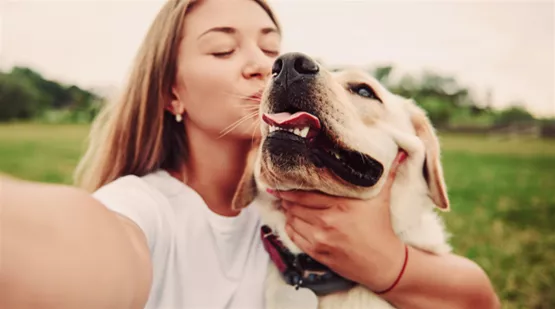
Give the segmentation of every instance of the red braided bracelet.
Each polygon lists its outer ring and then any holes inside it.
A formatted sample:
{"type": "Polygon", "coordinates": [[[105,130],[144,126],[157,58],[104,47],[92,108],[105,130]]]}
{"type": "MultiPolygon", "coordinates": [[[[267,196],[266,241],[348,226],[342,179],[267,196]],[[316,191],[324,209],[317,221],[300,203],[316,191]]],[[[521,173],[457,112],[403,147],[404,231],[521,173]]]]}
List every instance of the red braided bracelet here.
{"type": "Polygon", "coordinates": [[[401,270],[397,278],[396,279],[390,287],[384,290],[376,292],[373,293],[378,294],[384,294],[392,290],[399,282],[405,271],[408,260],[408,247],[405,243],[405,257],[403,265],[401,270]]]}

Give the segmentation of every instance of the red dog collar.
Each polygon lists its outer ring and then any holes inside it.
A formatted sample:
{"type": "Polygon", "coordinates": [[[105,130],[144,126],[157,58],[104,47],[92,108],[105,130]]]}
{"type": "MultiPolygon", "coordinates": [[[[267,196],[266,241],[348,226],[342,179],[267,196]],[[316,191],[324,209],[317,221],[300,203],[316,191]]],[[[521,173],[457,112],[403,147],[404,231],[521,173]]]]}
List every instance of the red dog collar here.
{"type": "Polygon", "coordinates": [[[289,251],[267,225],[261,227],[261,235],[264,247],[269,254],[271,259],[278,269],[286,283],[297,288],[301,287],[310,289],[318,296],[326,295],[335,292],[344,291],[349,289],[356,285],[356,283],[338,275],[327,267],[311,258],[306,254],[295,255],[289,251]]]}

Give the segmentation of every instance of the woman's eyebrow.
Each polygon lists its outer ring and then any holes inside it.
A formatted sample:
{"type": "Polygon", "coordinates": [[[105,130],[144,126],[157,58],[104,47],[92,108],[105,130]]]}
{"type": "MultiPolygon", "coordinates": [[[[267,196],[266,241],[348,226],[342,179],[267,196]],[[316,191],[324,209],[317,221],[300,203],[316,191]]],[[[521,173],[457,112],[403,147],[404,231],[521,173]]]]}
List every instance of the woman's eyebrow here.
{"type": "MultiPolygon", "coordinates": [[[[218,32],[228,34],[234,34],[238,31],[235,28],[231,27],[213,27],[202,33],[197,39],[199,39],[205,35],[212,32],[218,32]]],[[[276,33],[280,34],[279,33],[279,32],[276,28],[272,27],[264,27],[266,28],[262,28],[260,32],[263,34],[276,33]]]]}
{"type": "Polygon", "coordinates": [[[199,39],[205,35],[212,32],[217,32],[229,34],[233,34],[236,33],[236,29],[231,27],[213,27],[202,33],[198,38],[199,39]]]}
{"type": "Polygon", "coordinates": [[[275,33],[279,34],[279,31],[274,27],[266,27],[262,29],[261,28],[261,33],[264,34],[275,33]]]}

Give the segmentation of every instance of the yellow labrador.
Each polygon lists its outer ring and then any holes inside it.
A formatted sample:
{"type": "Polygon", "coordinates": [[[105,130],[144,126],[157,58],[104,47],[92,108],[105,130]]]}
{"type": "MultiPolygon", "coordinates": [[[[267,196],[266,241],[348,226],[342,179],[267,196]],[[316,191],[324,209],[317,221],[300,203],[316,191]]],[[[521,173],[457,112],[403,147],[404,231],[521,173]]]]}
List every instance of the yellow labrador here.
{"type": "Polygon", "coordinates": [[[302,253],[285,232],[285,216],[274,196],[267,193],[266,189],[292,190],[316,190],[332,195],[364,199],[372,198],[381,190],[393,161],[400,149],[407,151],[408,157],[399,170],[392,188],[391,207],[391,218],[394,231],[406,244],[438,254],[451,251],[442,222],[434,209],[449,210],[449,204],[440,161],[440,148],[434,129],[423,110],[412,101],[393,94],[368,74],[359,70],[329,72],[308,56],[300,53],[288,53],[277,59],[273,68],[273,76],[263,95],[260,108],[262,137],[260,144],[249,156],[248,165],[233,202],[235,208],[244,207],[252,202],[258,208],[265,226],[262,235],[273,260],[268,271],[266,296],[268,309],[312,308],[393,308],[390,304],[371,291],[335,274],[302,253]]]}

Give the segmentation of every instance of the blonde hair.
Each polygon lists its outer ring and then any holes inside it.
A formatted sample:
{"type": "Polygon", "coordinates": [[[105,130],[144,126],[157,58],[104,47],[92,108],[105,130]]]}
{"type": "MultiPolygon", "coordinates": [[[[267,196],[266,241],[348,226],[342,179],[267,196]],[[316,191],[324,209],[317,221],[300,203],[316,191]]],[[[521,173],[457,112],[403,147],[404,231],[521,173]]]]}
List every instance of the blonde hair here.
{"type": "MultiPolygon", "coordinates": [[[[88,147],[75,172],[75,181],[77,185],[89,191],[93,191],[122,176],[129,175],[142,176],[161,168],[179,171],[188,158],[187,137],[183,124],[176,122],[175,116],[164,109],[172,100],[171,88],[174,82],[177,69],[177,58],[179,45],[183,34],[183,25],[186,14],[201,0],[169,0],[161,9],[149,29],[135,59],[127,84],[118,100],[110,104],[105,105],[93,123],[88,140],[88,147]]],[[[279,25],[272,10],[264,0],[253,0],[265,10],[279,30],[279,25]]]]}

